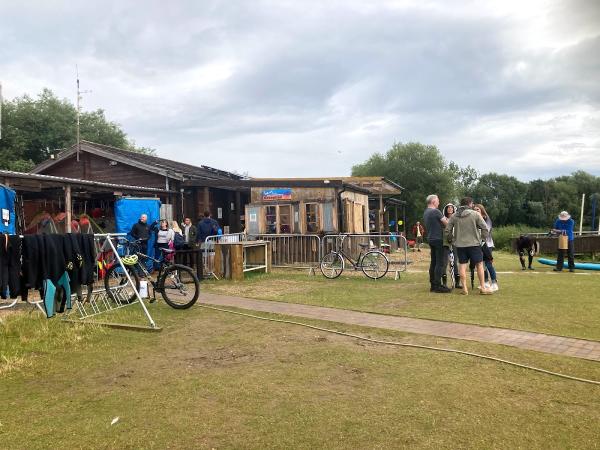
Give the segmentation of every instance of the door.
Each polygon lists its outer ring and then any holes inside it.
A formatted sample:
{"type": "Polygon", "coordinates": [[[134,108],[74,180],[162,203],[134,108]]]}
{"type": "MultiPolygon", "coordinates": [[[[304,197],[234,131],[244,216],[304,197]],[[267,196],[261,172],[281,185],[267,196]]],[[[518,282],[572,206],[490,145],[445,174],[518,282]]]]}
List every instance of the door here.
{"type": "Polygon", "coordinates": [[[323,231],[327,233],[335,231],[333,224],[334,223],[333,218],[333,203],[325,203],[321,206],[323,206],[323,231]]]}
{"type": "Polygon", "coordinates": [[[247,234],[259,234],[260,232],[259,223],[260,207],[256,206],[247,206],[246,224],[246,228],[247,234]]]}

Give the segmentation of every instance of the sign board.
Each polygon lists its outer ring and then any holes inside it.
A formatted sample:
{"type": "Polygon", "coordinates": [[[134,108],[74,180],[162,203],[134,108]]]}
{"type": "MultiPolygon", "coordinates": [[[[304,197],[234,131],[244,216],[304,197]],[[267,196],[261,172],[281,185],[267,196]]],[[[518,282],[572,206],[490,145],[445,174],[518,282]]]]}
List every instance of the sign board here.
{"type": "Polygon", "coordinates": [[[218,219],[222,219],[223,217],[223,212],[222,208],[217,208],[217,217],[218,219]]]}
{"type": "Polygon", "coordinates": [[[270,189],[262,191],[262,200],[265,201],[288,200],[291,200],[292,196],[292,188],[284,188],[282,189],[270,189]]]}
{"type": "Polygon", "coordinates": [[[256,222],[257,220],[257,214],[255,214],[251,213],[249,218],[250,220],[250,222],[256,222]]]}

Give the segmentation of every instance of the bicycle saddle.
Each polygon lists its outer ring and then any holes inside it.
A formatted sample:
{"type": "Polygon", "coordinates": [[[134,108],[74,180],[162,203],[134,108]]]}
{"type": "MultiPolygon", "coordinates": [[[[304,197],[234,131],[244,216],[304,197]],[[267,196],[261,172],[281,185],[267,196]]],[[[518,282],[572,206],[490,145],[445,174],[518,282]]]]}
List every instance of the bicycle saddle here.
{"type": "Polygon", "coordinates": [[[371,246],[370,245],[369,243],[359,243],[358,245],[363,248],[367,248],[371,246]]]}

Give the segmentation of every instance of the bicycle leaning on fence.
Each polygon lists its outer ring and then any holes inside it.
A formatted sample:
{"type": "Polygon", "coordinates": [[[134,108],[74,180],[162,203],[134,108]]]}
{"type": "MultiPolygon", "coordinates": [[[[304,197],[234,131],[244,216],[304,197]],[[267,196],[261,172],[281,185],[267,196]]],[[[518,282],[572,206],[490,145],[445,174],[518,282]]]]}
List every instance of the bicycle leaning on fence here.
{"type": "Polygon", "coordinates": [[[339,277],[345,268],[345,259],[349,262],[355,271],[361,270],[368,277],[374,279],[382,278],[388,271],[389,265],[389,261],[385,254],[379,250],[373,249],[368,250],[371,243],[361,243],[357,244],[362,248],[356,261],[343,250],[343,243],[347,236],[339,234],[339,239],[336,239],[336,249],[333,251],[323,256],[320,262],[320,270],[325,277],[332,279],[339,277]]]}
{"type": "MultiPolygon", "coordinates": [[[[151,302],[156,301],[156,292],[160,293],[167,304],[176,309],[186,309],[192,306],[198,299],[200,288],[199,280],[192,268],[181,264],[173,264],[175,250],[169,249],[160,249],[162,256],[159,260],[141,252],[140,241],[129,241],[124,239],[118,244],[124,251],[121,259],[138,292],[140,288],[140,273],[147,278],[153,289],[153,296],[151,302]],[[158,267],[158,273],[156,277],[152,277],[146,266],[147,260],[158,267]]],[[[108,270],[105,277],[105,288],[110,298],[114,301],[114,286],[125,286],[129,281],[122,267],[115,263],[108,270]]],[[[138,299],[134,291],[125,296],[125,301],[130,303],[138,299]]]]}

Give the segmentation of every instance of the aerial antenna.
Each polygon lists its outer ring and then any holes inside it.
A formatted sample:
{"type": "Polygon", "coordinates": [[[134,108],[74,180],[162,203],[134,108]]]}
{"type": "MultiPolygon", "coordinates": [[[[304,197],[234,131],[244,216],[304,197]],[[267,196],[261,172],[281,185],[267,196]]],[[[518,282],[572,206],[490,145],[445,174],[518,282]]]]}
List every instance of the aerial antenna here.
{"type": "Polygon", "coordinates": [[[76,106],[77,112],[77,123],[76,127],[77,137],[77,148],[76,152],[77,158],[77,162],[81,161],[80,160],[80,152],[81,148],[80,141],[80,102],[82,98],[81,95],[82,94],[93,92],[90,90],[80,91],[80,83],[78,71],[78,67],[76,64],[76,74],[77,96],[76,106]]]}

